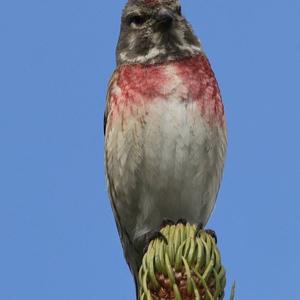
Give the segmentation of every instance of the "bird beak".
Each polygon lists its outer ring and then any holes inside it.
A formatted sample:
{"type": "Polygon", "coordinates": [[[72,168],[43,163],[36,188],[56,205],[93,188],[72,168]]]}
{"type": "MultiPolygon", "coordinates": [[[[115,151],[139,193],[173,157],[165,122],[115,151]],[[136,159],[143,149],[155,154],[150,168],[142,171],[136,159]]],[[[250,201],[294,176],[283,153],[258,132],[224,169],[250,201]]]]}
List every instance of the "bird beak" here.
{"type": "Polygon", "coordinates": [[[172,23],[174,19],[175,16],[174,15],[171,11],[165,8],[161,8],[158,12],[156,16],[156,20],[159,25],[161,25],[165,27],[169,27],[172,23]]]}

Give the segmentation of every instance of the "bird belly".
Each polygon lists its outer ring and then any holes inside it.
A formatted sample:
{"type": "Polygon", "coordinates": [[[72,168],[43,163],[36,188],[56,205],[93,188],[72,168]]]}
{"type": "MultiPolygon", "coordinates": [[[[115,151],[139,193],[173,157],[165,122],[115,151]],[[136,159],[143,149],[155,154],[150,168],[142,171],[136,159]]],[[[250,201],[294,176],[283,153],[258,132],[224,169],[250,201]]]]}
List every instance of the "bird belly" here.
{"type": "Polygon", "coordinates": [[[130,238],[135,239],[152,230],[157,230],[164,218],[176,221],[182,217],[191,223],[206,223],[213,208],[218,191],[222,174],[226,147],[226,134],[223,126],[211,124],[201,116],[196,101],[183,101],[177,97],[168,99],[157,99],[144,105],[142,109],[131,109],[136,112],[129,117],[124,117],[114,120],[114,125],[106,141],[107,152],[107,172],[109,180],[111,197],[118,215],[130,238]]]}

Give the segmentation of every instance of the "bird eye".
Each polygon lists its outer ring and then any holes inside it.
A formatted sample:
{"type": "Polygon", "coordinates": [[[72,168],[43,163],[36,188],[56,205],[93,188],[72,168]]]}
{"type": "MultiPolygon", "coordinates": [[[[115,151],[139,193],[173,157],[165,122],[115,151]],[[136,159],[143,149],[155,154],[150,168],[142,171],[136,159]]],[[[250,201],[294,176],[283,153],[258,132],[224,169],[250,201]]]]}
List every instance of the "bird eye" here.
{"type": "Polygon", "coordinates": [[[146,17],[145,16],[137,15],[132,15],[128,17],[128,24],[131,25],[140,26],[144,24],[146,20],[146,17]]]}
{"type": "Polygon", "coordinates": [[[182,15],[182,11],[181,6],[178,6],[176,10],[177,14],[181,16],[182,15]]]}

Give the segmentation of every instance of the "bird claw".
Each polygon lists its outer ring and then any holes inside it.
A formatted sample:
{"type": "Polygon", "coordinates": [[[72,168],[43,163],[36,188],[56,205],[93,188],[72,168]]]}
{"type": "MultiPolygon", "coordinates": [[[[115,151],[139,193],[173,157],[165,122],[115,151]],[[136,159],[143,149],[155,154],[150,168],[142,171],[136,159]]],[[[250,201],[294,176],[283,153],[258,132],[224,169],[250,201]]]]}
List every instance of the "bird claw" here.
{"type": "Polygon", "coordinates": [[[146,245],[143,250],[144,254],[147,252],[150,242],[156,239],[158,239],[168,244],[168,241],[166,237],[159,231],[152,231],[148,233],[147,232],[145,239],[146,237],[146,245]]]}
{"type": "Polygon", "coordinates": [[[211,236],[215,241],[216,245],[217,243],[217,236],[215,231],[210,229],[204,229],[202,222],[201,224],[200,222],[197,226],[195,234],[195,238],[199,237],[201,234],[201,232],[204,232],[211,236]]]}
{"type": "Polygon", "coordinates": [[[210,229],[206,229],[205,232],[211,236],[214,240],[217,245],[217,236],[215,231],[210,229]]]}
{"type": "Polygon", "coordinates": [[[164,228],[164,227],[170,225],[168,226],[176,225],[180,224],[185,225],[187,224],[187,220],[184,218],[182,218],[178,219],[175,223],[173,220],[166,218],[164,218],[162,222],[160,227],[161,229],[164,228]]]}
{"type": "Polygon", "coordinates": [[[160,226],[160,230],[161,229],[169,225],[170,226],[174,225],[176,223],[172,220],[167,218],[164,218],[160,226]]]}
{"type": "Polygon", "coordinates": [[[185,218],[181,218],[177,220],[176,225],[180,224],[185,225],[187,224],[187,220],[185,218]]]}

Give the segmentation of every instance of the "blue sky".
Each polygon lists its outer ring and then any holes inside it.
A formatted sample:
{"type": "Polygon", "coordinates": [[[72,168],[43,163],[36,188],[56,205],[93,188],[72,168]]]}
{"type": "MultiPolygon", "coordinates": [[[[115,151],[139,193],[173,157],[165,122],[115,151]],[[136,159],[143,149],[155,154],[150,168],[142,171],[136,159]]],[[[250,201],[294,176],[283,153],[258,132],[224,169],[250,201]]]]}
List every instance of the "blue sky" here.
{"type": "MultiPolygon", "coordinates": [[[[123,257],[107,195],[104,176],[102,120],[107,82],[114,68],[114,50],[118,36],[120,14],[125,1],[65,0],[24,1],[13,0],[0,3],[0,137],[1,141],[0,152],[0,300],[66,300],[133,299],[134,291],[133,284],[123,257]]],[[[182,0],[183,10],[203,44],[217,76],[222,92],[228,121],[229,145],[225,174],[217,205],[209,223],[217,232],[229,283],[237,281],[237,299],[248,300],[273,299],[296,299],[300,297],[299,273],[300,231],[300,192],[299,188],[300,170],[300,111],[299,73],[300,65],[300,2],[296,0],[209,1],[182,0]]]]}

